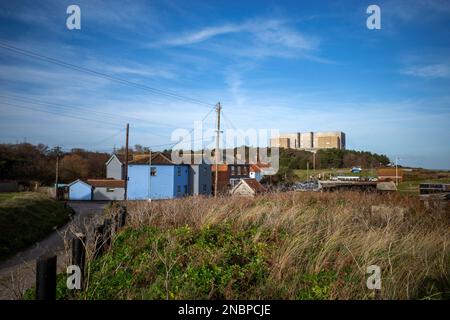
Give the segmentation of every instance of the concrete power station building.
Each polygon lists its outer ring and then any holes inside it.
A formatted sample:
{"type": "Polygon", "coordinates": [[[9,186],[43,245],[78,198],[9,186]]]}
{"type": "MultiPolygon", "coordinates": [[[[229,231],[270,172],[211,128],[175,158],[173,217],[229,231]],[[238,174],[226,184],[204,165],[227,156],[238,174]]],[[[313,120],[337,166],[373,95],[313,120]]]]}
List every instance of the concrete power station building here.
{"type": "Polygon", "coordinates": [[[334,148],[339,149],[345,149],[345,133],[340,131],[332,131],[330,132],[319,132],[287,133],[281,134],[276,138],[271,139],[270,142],[271,147],[275,147],[291,149],[308,150],[314,150],[334,148]]]}

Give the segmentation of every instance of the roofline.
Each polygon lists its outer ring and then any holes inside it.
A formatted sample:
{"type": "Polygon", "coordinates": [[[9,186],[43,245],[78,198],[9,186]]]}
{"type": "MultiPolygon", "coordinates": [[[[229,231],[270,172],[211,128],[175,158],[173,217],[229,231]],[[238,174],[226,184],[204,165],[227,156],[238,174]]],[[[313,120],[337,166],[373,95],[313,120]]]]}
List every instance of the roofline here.
{"type": "Polygon", "coordinates": [[[109,163],[114,157],[123,165],[123,164],[120,160],[115,153],[113,153],[110,158],[109,158],[105,164],[107,166],[109,163]]]}
{"type": "MultiPolygon", "coordinates": [[[[182,163],[181,164],[169,163],[163,163],[165,164],[159,163],[152,163],[151,166],[179,166],[183,165],[186,166],[190,166],[190,164],[186,164],[182,163]]],[[[127,165],[151,165],[148,163],[130,163],[127,165]]]]}
{"type": "Polygon", "coordinates": [[[69,187],[74,184],[78,182],[80,182],[92,188],[93,188],[93,186],[84,181],[80,179],[78,179],[68,184],[67,186],[69,186],[69,187]]]}
{"type": "Polygon", "coordinates": [[[256,194],[257,192],[258,191],[254,189],[248,184],[244,181],[246,179],[242,178],[241,178],[239,182],[232,188],[231,193],[232,193],[242,184],[246,186],[246,188],[248,188],[252,193],[256,194]]]}

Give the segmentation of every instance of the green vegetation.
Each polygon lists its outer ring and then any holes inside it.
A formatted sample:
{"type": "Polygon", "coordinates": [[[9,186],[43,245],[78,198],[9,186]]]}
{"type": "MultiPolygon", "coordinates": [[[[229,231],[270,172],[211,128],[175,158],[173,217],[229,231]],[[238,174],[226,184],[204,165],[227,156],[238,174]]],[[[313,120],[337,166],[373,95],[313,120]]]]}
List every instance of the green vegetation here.
{"type": "Polygon", "coordinates": [[[0,179],[11,180],[18,180],[22,185],[31,187],[33,182],[38,182],[44,185],[53,185],[55,177],[55,166],[57,153],[61,158],[60,167],[60,182],[71,182],[79,178],[95,178],[103,177],[105,169],[104,165],[110,155],[106,153],[91,152],[81,149],[73,149],[69,152],[64,152],[58,147],[51,149],[47,146],[42,144],[34,145],[27,143],[22,143],[18,144],[0,144],[0,179]]]}
{"type": "Polygon", "coordinates": [[[101,257],[87,264],[87,290],[83,292],[67,292],[64,288],[65,279],[60,277],[58,295],[59,299],[373,299],[373,292],[366,288],[366,267],[375,264],[382,269],[382,285],[381,298],[386,299],[450,299],[450,293],[450,242],[448,212],[437,208],[426,209],[416,197],[359,193],[271,193],[255,198],[191,198],[160,202],[129,202],[128,226],[113,239],[112,248],[101,257]]]}
{"type": "MultiPolygon", "coordinates": [[[[319,174],[342,171],[347,175],[352,175],[349,170],[343,168],[350,168],[354,166],[359,166],[363,168],[373,168],[374,172],[377,167],[383,166],[389,163],[389,159],[387,156],[369,152],[350,150],[328,149],[322,149],[317,152],[315,158],[316,170],[313,174],[317,175],[319,174]]],[[[280,167],[277,176],[278,181],[293,182],[299,180],[307,180],[306,170],[309,162],[310,173],[312,171],[314,158],[313,153],[301,150],[285,149],[280,149],[280,167]]],[[[372,170],[363,170],[362,176],[371,176],[372,170]]]]}
{"type": "Polygon", "coordinates": [[[64,205],[44,195],[36,193],[8,193],[0,195],[0,260],[16,253],[48,235],[55,227],[60,226],[67,222],[72,211],[64,208],[64,205]]]}
{"type": "Polygon", "coordinates": [[[352,176],[367,177],[365,178],[372,177],[377,177],[376,169],[370,170],[372,169],[363,169],[361,173],[352,173],[350,168],[345,168],[341,169],[319,169],[315,170],[309,169],[311,170],[297,169],[292,171],[299,181],[305,181],[308,179],[308,175],[318,177],[319,174],[329,180],[330,175],[335,176],[339,175],[352,176]]]}
{"type": "Polygon", "coordinates": [[[11,199],[16,196],[21,194],[17,192],[11,192],[9,193],[0,193],[0,203],[7,200],[11,199]]]}

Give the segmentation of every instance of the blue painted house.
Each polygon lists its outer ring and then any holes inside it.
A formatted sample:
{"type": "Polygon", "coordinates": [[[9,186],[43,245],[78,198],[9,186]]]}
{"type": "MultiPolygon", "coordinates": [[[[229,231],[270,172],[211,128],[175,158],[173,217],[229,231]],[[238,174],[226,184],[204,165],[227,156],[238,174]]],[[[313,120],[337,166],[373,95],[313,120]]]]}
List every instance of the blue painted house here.
{"type": "Polygon", "coordinates": [[[127,196],[128,200],[163,199],[179,198],[190,194],[189,185],[189,165],[181,164],[175,164],[167,157],[161,153],[154,153],[150,160],[148,155],[144,155],[129,162],[128,167],[128,173],[127,196]]]}
{"type": "Polygon", "coordinates": [[[93,196],[93,187],[80,179],[78,179],[68,185],[69,195],[69,199],[72,200],[78,201],[79,200],[92,200],[93,196]]]}

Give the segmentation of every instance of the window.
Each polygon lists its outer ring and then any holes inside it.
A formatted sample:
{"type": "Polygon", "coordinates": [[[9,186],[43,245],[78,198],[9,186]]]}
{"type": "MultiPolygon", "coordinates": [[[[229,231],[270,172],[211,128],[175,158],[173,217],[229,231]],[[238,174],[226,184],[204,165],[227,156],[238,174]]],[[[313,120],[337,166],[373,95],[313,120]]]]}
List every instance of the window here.
{"type": "Polygon", "coordinates": [[[152,176],[156,176],[157,170],[157,168],[155,167],[151,167],[150,174],[152,176]]]}
{"type": "Polygon", "coordinates": [[[181,193],[181,187],[179,184],[177,187],[177,192],[178,194],[181,193]]]}
{"type": "Polygon", "coordinates": [[[203,186],[203,192],[206,193],[207,191],[207,186],[205,183],[203,186]]]}
{"type": "Polygon", "coordinates": [[[207,167],[205,166],[203,166],[203,175],[206,176],[207,176],[207,167]]]}
{"type": "Polygon", "coordinates": [[[242,167],[238,166],[238,170],[236,171],[238,171],[238,175],[241,175],[241,168],[242,167]]]}
{"type": "Polygon", "coordinates": [[[234,176],[235,174],[235,166],[231,166],[231,175],[234,176]]]}
{"type": "Polygon", "coordinates": [[[188,185],[184,185],[184,193],[187,194],[188,193],[187,186],[188,185]]]}
{"type": "Polygon", "coordinates": [[[181,167],[177,167],[177,176],[181,176],[181,167]]]}

